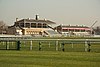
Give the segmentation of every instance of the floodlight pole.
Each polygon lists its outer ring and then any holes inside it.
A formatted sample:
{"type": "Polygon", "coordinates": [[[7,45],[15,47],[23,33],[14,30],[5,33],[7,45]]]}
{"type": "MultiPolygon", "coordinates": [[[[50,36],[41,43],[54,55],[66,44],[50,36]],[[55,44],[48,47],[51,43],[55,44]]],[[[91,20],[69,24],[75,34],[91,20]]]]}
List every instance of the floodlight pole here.
{"type": "Polygon", "coordinates": [[[98,21],[97,20],[91,25],[90,30],[91,28],[91,36],[92,34],[92,30],[93,32],[92,28],[98,21]]]}

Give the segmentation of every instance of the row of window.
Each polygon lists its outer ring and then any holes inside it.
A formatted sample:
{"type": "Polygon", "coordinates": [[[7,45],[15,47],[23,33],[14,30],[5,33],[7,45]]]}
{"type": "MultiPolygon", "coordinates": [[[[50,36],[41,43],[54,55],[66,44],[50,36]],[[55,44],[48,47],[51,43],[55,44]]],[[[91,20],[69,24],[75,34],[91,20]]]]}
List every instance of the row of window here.
{"type": "Polygon", "coordinates": [[[37,31],[26,31],[28,35],[29,34],[39,34],[39,32],[37,31]]]}
{"type": "Polygon", "coordinates": [[[48,28],[47,24],[35,23],[24,23],[26,24],[22,23],[18,24],[17,22],[16,26],[24,27],[28,28],[32,27],[33,28],[48,28]]]}
{"type": "Polygon", "coordinates": [[[90,32],[90,30],[85,30],[73,29],[64,29],[61,31],[66,32],[70,32],[68,31],[77,32],[90,32]]]}

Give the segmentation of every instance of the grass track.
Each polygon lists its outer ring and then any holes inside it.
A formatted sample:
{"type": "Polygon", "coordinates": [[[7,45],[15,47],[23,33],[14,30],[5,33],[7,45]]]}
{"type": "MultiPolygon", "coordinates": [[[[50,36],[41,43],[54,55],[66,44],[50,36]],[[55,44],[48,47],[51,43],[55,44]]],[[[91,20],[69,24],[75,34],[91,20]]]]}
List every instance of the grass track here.
{"type": "Polygon", "coordinates": [[[0,54],[0,67],[100,67],[100,53],[90,52],[64,52],[58,51],[60,52],[56,51],[8,51],[4,50],[2,51],[1,49],[0,54]]]}

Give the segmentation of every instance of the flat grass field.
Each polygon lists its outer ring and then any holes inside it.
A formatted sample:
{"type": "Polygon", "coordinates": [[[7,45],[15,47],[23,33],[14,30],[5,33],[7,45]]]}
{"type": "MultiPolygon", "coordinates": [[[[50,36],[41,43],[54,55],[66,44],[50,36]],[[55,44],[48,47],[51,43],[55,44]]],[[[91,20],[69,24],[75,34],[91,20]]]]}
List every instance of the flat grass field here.
{"type": "Polygon", "coordinates": [[[54,51],[26,51],[20,50],[22,51],[10,50],[0,50],[0,67],[100,67],[100,53],[94,52],[70,52],[54,51]]]}

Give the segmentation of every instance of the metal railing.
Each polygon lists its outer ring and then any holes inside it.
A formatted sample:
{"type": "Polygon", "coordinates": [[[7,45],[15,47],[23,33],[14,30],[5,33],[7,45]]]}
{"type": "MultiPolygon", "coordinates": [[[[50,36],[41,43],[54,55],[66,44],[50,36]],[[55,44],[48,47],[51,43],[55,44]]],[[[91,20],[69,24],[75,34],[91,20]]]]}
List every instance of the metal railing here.
{"type": "MultiPolygon", "coordinates": [[[[28,45],[29,49],[29,50],[33,50],[34,44],[34,42],[37,42],[37,49],[38,47],[40,51],[42,48],[42,46],[40,46],[47,43],[45,42],[50,43],[54,42],[52,43],[54,43],[53,46],[54,47],[56,51],[63,50],[61,51],[66,51],[64,50],[68,47],[65,45],[71,44],[71,48],[72,46],[71,50],[75,44],[79,44],[84,45],[83,49],[84,47],[84,51],[86,51],[86,52],[91,50],[91,48],[92,50],[91,45],[96,44],[100,45],[98,44],[100,44],[100,39],[45,39],[41,38],[41,39],[30,37],[18,37],[14,36],[16,37],[0,37],[0,40],[1,44],[0,45],[4,45],[6,47],[4,48],[8,50],[9,48],[10,50],[9,45],[12,43],[10,42],[14,42],[17,50],[18,48],[20,51],[19,47],[20,49],[19,45],[20,47],[20,43],[23,45],[24,45],[26,44],[22,44],[23,42],[28,41],[29,42],[26,46],[28,45]],[[21,42],[19,43],[18,44],[19,41],[21,42]]],[[[100,47],[100,46],[97,46],[98,50],[100,47]]]]}

